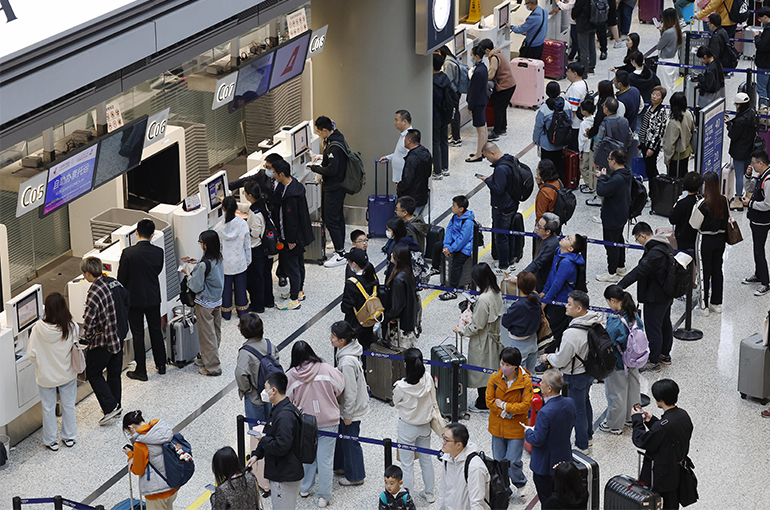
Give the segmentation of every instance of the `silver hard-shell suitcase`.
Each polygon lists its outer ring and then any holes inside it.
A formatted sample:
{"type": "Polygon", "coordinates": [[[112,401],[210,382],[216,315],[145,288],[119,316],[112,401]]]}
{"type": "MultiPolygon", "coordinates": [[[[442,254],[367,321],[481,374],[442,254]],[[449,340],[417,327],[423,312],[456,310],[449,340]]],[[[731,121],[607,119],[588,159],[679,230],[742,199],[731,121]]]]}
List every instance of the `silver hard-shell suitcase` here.
{"type": "Polygon", "coordinates": [[[742,398],[752,397],[760,399],[764,404],[770,396],[770,349],[763,342],[762,335],[755,334],[741,341],[739,355],[738,389],[742,398]]]}
{"type": "Polygon", "coordinates": [[[169,361],[181,368],[195,359],[200,352],[199,337],[194,309],[183,306],[173,308],[174,317],[168,322],[168,334],[166,337],[166,350],[169,361]]]}

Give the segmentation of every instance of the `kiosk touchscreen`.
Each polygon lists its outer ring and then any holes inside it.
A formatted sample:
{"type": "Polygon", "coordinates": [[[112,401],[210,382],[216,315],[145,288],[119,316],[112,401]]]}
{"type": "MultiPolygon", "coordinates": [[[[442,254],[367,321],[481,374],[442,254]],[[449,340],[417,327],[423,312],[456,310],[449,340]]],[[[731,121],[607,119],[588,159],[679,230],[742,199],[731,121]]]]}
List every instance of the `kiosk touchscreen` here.
{"type": "Polygon", "coordinates": [[[496,23],[498,29],[504,29],[506,24],[510,24],[510,8],[511,10],[510,2],[506,2],[501,4],[494,8],[495,19],[496,23]]]}
{"type": "Polygon", "coordinates": [[[467,40],[467,34],[465,28],[455,33],[454,38],[454,53],[456,57],[460,58],[464,54],[466,50],[467,40]]]}
{"type": "Polygon", "coordinates": [[[220,176],[207,184],[207,196],[210,211],[213,211],[222,206],[222,203],[225,197],[225,189],[224,178],[220,176]]]}
{"type": "Polygon", "coordinates": [[[306,121],[293,129],[290,135],[291,136],[292,152],[292,159],[296,159],[307,152],[309,151],[310,137],[310,124],[306,121]]]}
{"type": "Polygon", "coordinates": [[[36,322],[42,318],[43,312],[43,303],[42,288],[38,283],[18,295],[8,302],[6,306],[6,310],[10,315],[10,324],[15,338],[23,333],[27,332],[36,322]]]}
{"type": "Polygon", "coordinates": [[[202,208],[208,213],[208,228],[213,228],[222,214],[222,203],[225,197],[230,194],[227,184],[227,175],[225,171],[220,171],[199,184],[199,191],[202,208]]]}
{"type": "Polygon", "coordinates": [[[45,216],[64,206],[83,195],[91,191],[92,187],[95,165],[99,144],[96,142],[59,162],[55,163],[49,168],[45,199],[42,209],[42,216],[45,216]]]}

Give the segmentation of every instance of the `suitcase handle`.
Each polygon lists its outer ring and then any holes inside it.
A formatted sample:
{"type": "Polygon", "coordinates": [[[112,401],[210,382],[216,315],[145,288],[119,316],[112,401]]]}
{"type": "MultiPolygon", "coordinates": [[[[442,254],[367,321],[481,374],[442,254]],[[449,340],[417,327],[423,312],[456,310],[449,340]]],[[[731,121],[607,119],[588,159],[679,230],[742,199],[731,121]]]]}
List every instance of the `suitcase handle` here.
{"type": "MultiPolygon", "coordinates": [[[[375,169],[374,174],[375,182],[374,191],[376,197],[378,194],[378,189],[377,172],[379,160],[375,158],[375,169]]],[[[389,170],[389,161],[386,161],[385,164],[386,182],[385,180],[386,192],[386,196],[390,195],[389,194],[388,176],[389,170]]]]}

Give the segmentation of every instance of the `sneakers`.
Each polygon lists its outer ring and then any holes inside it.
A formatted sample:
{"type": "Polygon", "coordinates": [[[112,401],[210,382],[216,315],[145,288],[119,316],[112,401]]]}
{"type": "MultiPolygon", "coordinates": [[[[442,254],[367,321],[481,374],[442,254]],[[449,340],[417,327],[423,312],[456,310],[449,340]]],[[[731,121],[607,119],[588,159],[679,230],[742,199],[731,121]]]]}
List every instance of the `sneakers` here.
{"type": "Polygon", "coordinates": [[[299,300],[286,299],[277,305],[277,310],[295,310],[301,308],[301,305],[299,300]]]}
{"type": "Polygon", "coordinates": [[[102,419],[99,420],[99,426],[103,426],[109,423],[112,419],[121,415],[122,411],[120,404],[118,404],[114,410],[109,413],[105,414],[102,419]]]}
{"type": "Polygon", "coordinates": [[[549,364],[547,363],[542,362],[537,365],[536,364],[535,371],[537,373],[543,373],[550,368],[549,364]]]}
{"type": "Polygon", "coordinates": [[[606,282],[615,283],[619,282],[621,278],[619,275],[615,274],[603,273],[605,274],[598,275],[596,276],[596,280],[600,282],[606,282]]]}
{"type": "Polygon", "coordinates": [[[657,373],[661,371],[660,363],[656,364],[650,363],[648,362],[645,366],[639,369],[639,373],[650,372],[657,373]]]}
{"type": "Polygon", "coordinates": [[[440,295],[439,294],[439,299],[443,301],[445,301],[452,300],[457,298],[457,296],[454,292],[445,291],[445,292],[440,295]]]}
{"type": "Polygon", "coordinates": [[[339,480],[339,484],[342,486],[354,486],[363,485],[364,483],[364,479],[357,481],[354,482],[350,481],[346,478],[343,478],[339,480]]]}
{"type": "Polygon", "coordinates": [[[576,447],[576,449],[584,455],[590,457],[591,455],[591,448],[589,445],[589,447],[585,449],[581,449],[576,447]]]}
{"type": "Polygon", "coordinates": [[[731,210],[742,211],[744,207],[744,205],[742,201],[741,202],[741,198],[736,196],[731,200],[729,205],[730,209],[731,210]]]}
{"type": "Polygon", "coordinates": [[[517,500],[525,499],[526,497],[526,485],[521,487],[512,486],[512,499],[517,500]]]}
{"type": "Polygon", "coordinates": [[[756,297],[762,296],[770,292],[770,285],[762,285],[754,292],[754,296],[758,296],[756,297]]]}
{"type": "Polygon", "coordinates": [[[752,276],[745,278],[741,281],[742,284],[746,284],[747,285],[757,283],[762,283],[756,275],[752,275],[752,276]]]}
{"type": "Polygon", "coordinates": [[[608,426],[605,422],[604,422],[600,424],[599,429],[600,431],[614,435],[620,435],[624,432],[623,431],[622,429],[613,429],[608,426]]]}
{"type": "Polygon", "coordinates": [[[63,440],[63,443],[66,447],[71,448],[76,444],[76,441],[72,439],[67,439],[63,440]]]}
{"type": "Polygon", "coordinates": [[[606,60],[608,56],[606,51],[602,51],[600,54],[600,56],[599,60],[606,60]]]}
{"type": "Polygon", "coordinates": [[[633,422],[631,421],[627,421],[624,423],[624,427],[627,428],[632,428],[633,426],[633,422]]]}
{"type": "Polygon", "coordinates": [[[347,261],[344,256],[340,255],[340,254],[335,252],[331,258],[324,262],[324,267],[330,268],[345,265],[347,261]]]}
{"type": "Polygon", "coordinates": [[[601,207],[602,203],[601,197],[595,196],[593,198],[589,199],[586,200],[586,204],[590,206],[594,206],[601,207]]]}
{"type": "Polygon", "coordinates": [[[44,445],[46,448],[52,451],[57,452],[59,449],[59,444],[57,443],[59,442],[48,445],[49,444],[44,445]]]}
{"type": "Polygon", "coordinates": [[[448,168],[442,170],[442,174],[444,177],[448,177],[450,174],[448,168]]]}
{"type": "MultiPolygon", "coordinates": [[[[298,294],[298,301],[304,301],[306,298],[304,291],[300,291],[298,294]]],[[[288,293],[282,293],[281,296],[284,300],[290,299],[290,292],[286,292],[288,293]]]]}
{"type": "Polygon", "coordinates": [[[670,355],[665,355],[661,354],[659,357],[659,364],[666,365],[671,365],[672,363],[672,359],[670,355]]]}
{"type": "Polygon", "coordinates": [[[442,174],[439,174],[433,173],[431,177],[434,180],[442,180],[443,178],[442,174]]]}
{"type": "Polygon", "coordinates": [[[303,498],[307,498],[309,496],[309,492],[304,492],[300,491],[299,494],[299,496],[303,498]]]}
{"type": "Polygon", "coordinates": [[[324,508],[328,506],[329,502],[329,501],[324,498],[319,498],[318,501],[318,507],[320,508],[324,508]]]}
{"type": "Polygon", "coordinates": [[[489,133],[488,138],[489,141],[495,141],[499,139],[499,135],[493,131],[489,133]]]}
{"type": "Polygon", "coordinates": [[[462,146],[462,140],[456,140],[452,139],[449,141],[449,145],[454,147],[458,147],[462,146]]]}
{"type": "Polygon", "coordinates": [[[579,189],[581,193],[589,194],[593,194],[594,192],[595,191],[586,184],[580,184],[579,189]]]}
{"type": "Polygon", "coordinates": [[[209,376],[214,376],[212,377],[220,376],[222,375],[222,371],[214,372],[209,371],[206,367],[200,367],[198,372],[202,375],[209,376]]]}
{"type": "Polygon", "coordinates": [[[627,271],[625,267],[619,267],[618,269],[617,267],[616,274],[619,276],[625,276],[627,273],[627,271]]]}
{"type": "Polygon", "coordinates": [[[201,367],[205,366],[201,358],[200,357],[196,357],[194,360],[195,367],[196,366],[201,367]]]}
{"type": "Polygon", "coordinates": [[[428,503],[434,503],[437,499],[435,494],[422,491],[420,495],[426,499],[428,503]]]}
{"type": "Polygon", "coordinates": [[[430,272],[430,276],[432,276],[440,274],[440,269],[435,268],[431,267],[430,272]]]}
{"type": "Polygon", "coordinates": [[[705,317],[709,317],[710,315],[710,311],[709,307],[704,305],[700,308],[700,312],[701,316],[705,317]]]}
{"type": "Polygon", "coordinates": [[[625,43],[621,41],[620,41],[613,43],[613,48],[616,49],[618,49],[626,47],[625,43]]]}
{"type": "Polygon", "coordinates": [[[720,314],[722,313],[722,306],[720,305],[710,304],[709,307],[710,312],[720,314]]]}

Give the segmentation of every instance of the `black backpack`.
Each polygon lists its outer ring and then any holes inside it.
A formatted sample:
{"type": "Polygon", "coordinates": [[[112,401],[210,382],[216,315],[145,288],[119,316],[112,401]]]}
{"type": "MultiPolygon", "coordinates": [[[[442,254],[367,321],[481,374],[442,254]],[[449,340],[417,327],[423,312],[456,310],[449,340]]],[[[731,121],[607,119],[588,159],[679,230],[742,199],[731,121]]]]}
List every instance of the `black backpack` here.
{"type": "Polygon", "coordinates": [[[464,472],[466,485],[468,481],[469,462],[475,457],[479,457],[484,463],[490,475],[489,488],[489,500],[485,500],[492,510],[504,510],[508,508],[510,498],[509,487],[509,479],[508,474],[509,464],[509,460],[499,461],[487,457],[483,452],[472,452],[467,456],[464,466],[464,472]]]}
{"type": "Polygon", "coordinates": [[[443,97],[441,105],[441,119],[442,125],[449,124],[455,115],[455,109],[459,99],[459,94],[451,86],[443,87],[443,97]]]}
{"type": "Polygon", "coordinates": [[[283,373],[284,371],[281,365],[274,357],[274,349],[269,339],[265,339],[267,346],[267,354],[265,355],[260,354],[256,349],[248,345],[244,345],[238,350],[245,350],[257,357],[260,362],[258,377],[255,386],[252,380],[252,385],[256,390],[260,392],[264,389],[266,380],[274,373],[279,372],[283,373]]]}
{"type": "Polygon", "coordinates": [[[126,338],[129,328],[128,316],[130,304],[130,293],[120,282],[110,277],[105,276],[104,279],[110,289],[113,298],[116,315],[117,328],[118,338],[122,341],[126,338]]]}
{"type": "Polygon", "coordinates": [[[674,253],[670,246],[662,245],[662,249],[666,251],[668,258],[667,268],[663,285],[663,290],[666,295],[672,299],[681,297],[685,295],[692,283],[691,280],[692,276],[690,267],[684,267],[677,261],[674,253]]]}
{"type": "Polygon", "coordinates": [[[728,14],[730,20],[736,24],[744,22],[748,20],[749,16],[749,4],[748,0],[734,0],[732,5],[728,14]]]}
{"type": "Polygon", "coordinates": [[[563,109],[553,112],[551,122],[547,129],[547,135],[549,142],[556,146],[561,147],[565,146],[568,144],[572,129],[572,124],[565,111],[563,109]]]}
{"type": "Polygon", "coordinates": [[[304,464],[311,464],[316,460],[318,441],[318,430],[316,416],[305,413],[296,407],[293,411],[298,421],[298,440],[295,444],[297,448],[295,452],[298,459],[304,464]]]}
{"type": "Polygon", "coordinates": [[[531,195],[534,189],[534,179],[532,171],[528,166],[514,157],[514,161],[515,165],[512,167],[513,175],[508,179],[506,192],[517,202],[522,202],[527,200],[531,195]],[[518,183],[519,187],[517,190],[513,183],[518,183]]]}
{"type": "MultiPolygon", "coordinates": [[[[615,348],[613,343],[604,327],[600,323],[596,323],[589,326],[579,324],[571,325],[568,327],[580,329],[587,331],[588,352],[585,360],[580,358],[576,353],[575,357],[583,363],[586,371],[589,375],[598,380],[603,380],[614,372],[616,363],[615,348]]],[[[574,357],[573,359],[573,371],[574,369],[574,357]]]]}
{"type": "Polygon", "coordinates": [[[557,192],[557,195],[553,211],[559,218],[562,226],[566,224],[572,217],[576,208],[576,198],[572,190],[563,186],[559,190],[554,186],[546,183],[545,186],[549,187],[557,192]]]}
{"type": "Polygon", "coordinates": [[[590,23],[593,25],[598,25],[607,21],[608,17],[609,5],[608,0],[590,0],[590,23]]]}
{"type": "Polygon", "coordinates": [[[631,184],[631,199],[629,211],[629,221],[634,219],[641,215],[647,201],[647,192],[642,181],[641,177],[633,176],[631,184]]]}

